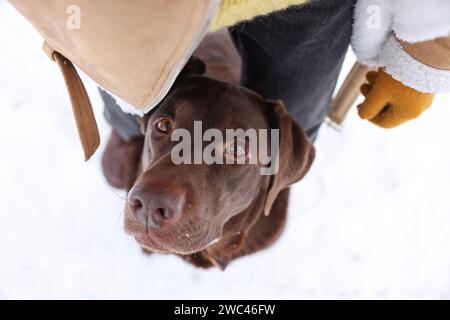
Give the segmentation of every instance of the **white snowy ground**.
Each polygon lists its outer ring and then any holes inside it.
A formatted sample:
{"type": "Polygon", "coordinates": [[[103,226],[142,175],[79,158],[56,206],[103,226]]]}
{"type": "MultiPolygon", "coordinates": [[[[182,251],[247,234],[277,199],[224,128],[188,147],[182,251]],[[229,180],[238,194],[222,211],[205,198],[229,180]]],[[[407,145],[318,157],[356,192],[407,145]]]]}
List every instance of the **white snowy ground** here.
{"type": "MultiPolygon", "coordinates": [[[[341,133],[324,126],[317,144],[317,160],[309,176],[293,189],[287,229],[279,242],[268,250],[234,262],[225,272],[197,270],[174,256],[144,256],[132,239],[126,236],[122,230],[123,193],[119,196],[106,185],[99,167],[100,152],[88,163],[83,163],[67,95],[59,71],[40,49],[42,39],[9,5],[1,0],[0,10],[0,186],[0,298],[135,298],[158,299],[305,298],[309,299],[324,298],[450,298],[450,97],[440,96],[432,108],[417,121],[392,131],[383,131],[359,119],[353,111],[341,133]]],[[[101,102],[93,84],[88,87],[94,104],[104,143],[110,131],[101,116],[101,102]]],[[[346,63],[346,72],[352,63],[351,56],[346,63]]]]}

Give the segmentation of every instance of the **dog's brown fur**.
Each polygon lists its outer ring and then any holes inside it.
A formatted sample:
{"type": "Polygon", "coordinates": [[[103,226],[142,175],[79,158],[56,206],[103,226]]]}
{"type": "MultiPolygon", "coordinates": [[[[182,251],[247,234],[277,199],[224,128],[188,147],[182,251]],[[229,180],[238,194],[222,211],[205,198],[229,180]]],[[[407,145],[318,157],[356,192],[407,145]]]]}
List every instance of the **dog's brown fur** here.
{"type": "Polygon", "coordinates": [[[176,226],[164,232],[157,229],[152,237],[147,236],[142,226],[134,219],[127,205],[125,225],[127,232],[135,236],[139,243],[149,251],[160,251],[180,254],[187,261],[197,266],[206,268],[214,266],[224,269],[230,261],[268,247],[279,237],[285,224],[289,195],[289,185],[301,179],[309,169],[314,157],[314,149],[304,133],[287,113],[281,103],[265,101],[262,97],[238,85],[239,70],[238,57],[228,36],[224,33],[205,38],[196,55],[206,61],[206,77],[200,74],[205,71],[202,63],[198,60],[193,60],[187,65],[169,94],[160,105],[157,110],[144,118],[142,127],[145,135],[125,142],[113,131],[102,161],[106,178],[113,186],[129,190],[138,184],[161,185],[169,189],[182,189],[188,193],[190,208],[186,208],[176,226]],[[189,128],[193,120],[204,120],[207,126],[223,128],[234,128],[243,122],[250,128],[275,128],[280,130],[280,169],[276,176],[260,176],[254,167],[245,164],[240,168],[227,166],[209,167],[205,165],[175,165],[166,157],[173,144],[160,138],[156,139],[152,136],[152,124],[160,115],[175,113],[174,120],[179,126],[189,128]],[[179,239],[183,234],[197,234],[199,239],[179,239]],[[140,166],[142,152],[146,153],[147,160],[140,166]],[[213,237],[220,236],[217,242],[210,244],[213,237]],[[203,236],[205,230],[214,230],[207,236],[203,236]],[[207,104],[212,100],[215,105],[207,104]]]}

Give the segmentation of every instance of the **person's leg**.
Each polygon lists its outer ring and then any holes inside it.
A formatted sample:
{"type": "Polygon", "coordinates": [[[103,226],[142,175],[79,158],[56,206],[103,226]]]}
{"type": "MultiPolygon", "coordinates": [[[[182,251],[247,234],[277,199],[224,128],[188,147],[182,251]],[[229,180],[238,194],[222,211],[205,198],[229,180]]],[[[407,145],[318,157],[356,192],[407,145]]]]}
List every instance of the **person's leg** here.
{"type": "Polygon", "coordinates": [[[107,122],[111,125],[113,129],[102,157],[102,165],[103,173],[106,179],[111,186],[122,189],[129,190],[132,186],[137,176],[144,141],[144,137],[140,132],[139,123],[137,117],[123,112],[112,97],[104,91],[100,89],[100,93],[104,103],[104,115],[107,122]]]}
{"type": "Polygon", "coordinates": [[[298,122],[312,140],[316,138],[319,129],[329,110],[331,99],[344,58],[349,46],[352,29],[354,0],[314,0],[305,5],[292,7],[286,10],[273,13],[267,16],[257,18],[249,22],[240,24],[229,29],[234,41],[242,57],[242,84],[269,99],[279,99],[284,102],[289,112],[298,122]]]}
{"type": "Polygon", "coordinates": [[[100,94],[104,103],[104,116],[106,120],[118,134],[123,140],[127,141],[135,137],[140,136],[140,128],[137,116],[125,113],[120,108],[113,97],[108,93],[100,89],[99,90],[100,94]]]}

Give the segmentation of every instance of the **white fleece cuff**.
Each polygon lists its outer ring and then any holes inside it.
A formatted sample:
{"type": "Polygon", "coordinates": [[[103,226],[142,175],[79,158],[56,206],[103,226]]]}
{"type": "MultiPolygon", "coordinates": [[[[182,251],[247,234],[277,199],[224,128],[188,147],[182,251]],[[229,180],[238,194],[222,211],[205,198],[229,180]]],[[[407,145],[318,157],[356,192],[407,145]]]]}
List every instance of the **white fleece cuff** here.
{"type": "Polygon", "coordinates": [[[408,86],[425,93],[446,93],[450,92],[450,71],[435,69],[416,60],[407,53],[393,35],[392,35],[385,44],[379,56],[380,61],[383,66],[385,66],[386,72],[393,76],[397,80],[408,86]]]}
{"type": "Polygon", "coordinates": [[[353,50],[358,59],[363,64],[373,66],[379,65],[378,56],[385,42],[391,33],[392,21],[392,5],[391,0],[358,0],[355,6],[354,12],[353,31],[351,41],[353,50]]]}
{"type": "Polygon", "coordinates": [[[450,33],[450,0],[391,0],[393,8],[393,30],[399,39],[412,43],[424,41],[446,36],[450,33]]]}

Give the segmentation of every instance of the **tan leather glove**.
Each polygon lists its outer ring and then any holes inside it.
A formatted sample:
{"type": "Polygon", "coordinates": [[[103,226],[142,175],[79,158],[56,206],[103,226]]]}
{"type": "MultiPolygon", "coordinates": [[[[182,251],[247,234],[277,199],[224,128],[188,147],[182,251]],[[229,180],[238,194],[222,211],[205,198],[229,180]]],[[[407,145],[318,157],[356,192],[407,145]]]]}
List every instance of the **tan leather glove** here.
{"type": "Polygon", "coordinates": [[[393,128],[418,117],[422,112],[431,106],[434,96],[434,94],[420,92],[401,83],[385,72],[381,67],[378,71],[370,71],[366,76],[368,83],[361,86],[361,92],[366,98],[364,102],[358,106],[358,112],[361,118],[366,119],[378,126],[385,128],[393,128]]]}

